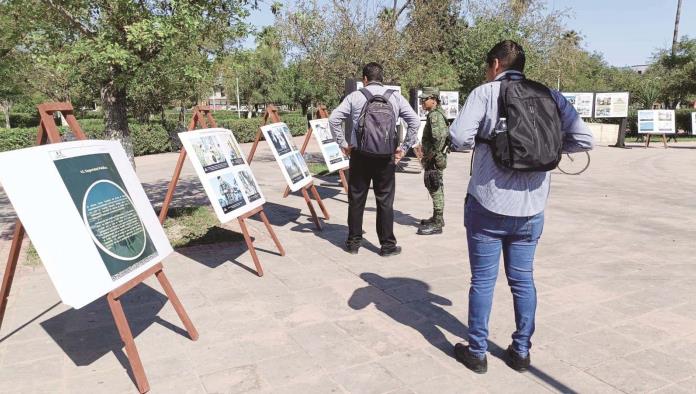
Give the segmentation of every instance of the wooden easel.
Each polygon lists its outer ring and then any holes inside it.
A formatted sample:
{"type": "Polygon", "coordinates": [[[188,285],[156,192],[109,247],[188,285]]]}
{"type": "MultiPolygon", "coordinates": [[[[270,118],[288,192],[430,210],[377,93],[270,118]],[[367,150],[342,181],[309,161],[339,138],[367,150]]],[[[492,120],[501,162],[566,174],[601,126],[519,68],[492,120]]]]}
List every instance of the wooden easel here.
{"type": "MultiPolygon", "coordinates": [[[[329,214],[313,182],[311,182],[300,190],[312,215],[312,218],[318,230],[322,230],[322,226],[311,200],[309,193],[311,192],[314,198],[317,202],[321,210],[325,220],[329,220],[329,214]]],[[[247,161],[250,165],[256,150],[263,135],[260,127],[270,123],[277,123],[281,121],[277,108],[274,106],[269,104],[266,108],[263,119],[262,125],[258,128],[256,136],[248,156],[247,161]]]]}
{"type": "MultiPolygon", "coordinates": [[[[197,340],[199,335],[163,271],[163,264],[159,263],[106,295],[107,300],[120,336],[125,348],[126,352],[139,392],[144,393],[149,392],[149,384],[131,331],[120,300],[121,296],[154,274],[161,285],[192,340],[197,340]]],[[[53,117],[53,113],[61,113],[67,121],[70,128],[77,139],[83,140],[87,139],[75,117],[71,103],[45,103],[38,106],[40,122],[37,139],[37,145],[62,142],[53,117]]],[[[14,274],[16,269],[22,242],[25,232],[21,221],[17,218],[13,238],[0,294],[0,325],[1,327],[14,274]]]]}
{"type": "MultiPolygon", "coordinates": [[[[668,148],[666,135],[665,134],[661,134],[661,138],[664,146],[664,148],[668,148]]],[[[649,146],[652,134],[648,134],[646,140],[645,148],[648,148],[649,146]]]]}
{"type": "MultiPolygon", "coordinates": [[[[313,133],[313,129],[309,125],[307,131],[305,135],[305,139],[302,146],[300,150],[300,154],[304,155],[309,142],[311,139],[313,133]]],[[[328,117],[326,106],[320,105],[315,113],[315,119],[323,119],[328,117]]],[[[348,182],[345,174],[344,169],[339,169],[338,171],[344,191],[348,194],[348,182]]],[[[288,196],[290,192],[290,188],[286,186],[286,188],[283,196],[284,198],[288,196]]]]}
{"type": "MultiPolygon", "coordinates": [[[[253,260],[259,278],[263,276],[263,270],[248,230],[245,220],[258,213],[264,223],[276,246],[281,256],[285,255],[284,249],[271,226],[265,213],[262,206],[244,214],[237,218],[245,240],[253,260]]],[[[162,225],[166,218],[173,196],[187,153],[183,146],[182,146],[172,179],[169,184],[167,193],[160,212],[159,219],[162,225]]],[[[202,128],[217,127],[217,123],[211,113],[210,106],[196,106],[194,108],[191,120],[188,126],[188,131],[194,130],[198,124],[202,128]]]]}

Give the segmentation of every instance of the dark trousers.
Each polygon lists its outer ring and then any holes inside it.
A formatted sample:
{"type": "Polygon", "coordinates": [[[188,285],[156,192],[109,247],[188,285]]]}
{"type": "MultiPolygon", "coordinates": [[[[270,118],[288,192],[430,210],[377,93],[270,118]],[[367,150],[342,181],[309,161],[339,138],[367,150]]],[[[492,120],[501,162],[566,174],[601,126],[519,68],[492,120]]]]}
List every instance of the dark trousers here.
{"type": "Polygon", "coordinates": [[[363,155],[354,151],[350,158],[350,166],[348,195],[349,199],[348,222],[349,230],[348,243],[359,243],[362,237],[363,214],[371,181],[377,204],[377,213],[376,229],[381,246],[389,248],[396,245],[396,240],[393,231],[393,223],[394,219],[393,206],[395,191],[395,164],[393,158],[377,158],[363,155]]]}

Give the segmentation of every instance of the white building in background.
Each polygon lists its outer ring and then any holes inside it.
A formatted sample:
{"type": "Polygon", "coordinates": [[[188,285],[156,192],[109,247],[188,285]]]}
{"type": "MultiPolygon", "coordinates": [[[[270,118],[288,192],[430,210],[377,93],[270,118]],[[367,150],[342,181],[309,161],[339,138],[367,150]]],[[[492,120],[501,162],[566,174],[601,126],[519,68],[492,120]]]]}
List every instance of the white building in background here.
{"type": "Polygon", "coordinates": [[[230,105],[228,99],[222,86],[215,86],[213,89],[212,95],[206,99],[206,104],[213,110],[236,110],[236,105],[230,105]]]}
{"type": "Polygon", "coordinates": [[[649,66],[647,65],[636,65],[628,67],[635,72],[642,75],[643,74],[646,72],[649,66]]]}

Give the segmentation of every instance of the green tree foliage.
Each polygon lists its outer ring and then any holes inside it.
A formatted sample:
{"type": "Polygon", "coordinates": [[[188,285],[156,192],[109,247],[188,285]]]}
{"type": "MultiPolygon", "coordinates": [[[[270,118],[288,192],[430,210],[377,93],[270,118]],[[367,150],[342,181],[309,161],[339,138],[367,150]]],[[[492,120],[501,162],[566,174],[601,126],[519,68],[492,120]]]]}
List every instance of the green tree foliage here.
{"type": "Polygon", "coordinates": [[[163,1],[99,0],[94,1],[72,0],[26,0],[10,2],[14,10],[21,12],[23,23],[33,28],[23,44],[31,53],[42,78],[40,82],[49,96],[64,99],[79,97],[99,97],[104,111],[106,137],[120,139],[127,150],[131,150],[128,123],[128,108],[141,119],[157,112],[174,100],[191,100],[209,75],[210,59],[223,52],[237,39],[246,35],[247,27],[243,20],[248,14],[249,0],[163,1]],[[56,76],[60,87],[57,92],[50,92],[48,87],[53,82],[52,75],[56,76]]]}

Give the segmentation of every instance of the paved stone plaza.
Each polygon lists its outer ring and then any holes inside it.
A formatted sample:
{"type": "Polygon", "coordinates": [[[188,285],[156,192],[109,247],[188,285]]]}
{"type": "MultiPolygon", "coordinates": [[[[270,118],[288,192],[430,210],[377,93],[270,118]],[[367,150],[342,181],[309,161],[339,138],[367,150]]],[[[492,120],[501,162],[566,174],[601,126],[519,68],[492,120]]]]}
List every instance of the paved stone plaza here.
{"type": "MultiPolygon", "coordinates": [[[[165,270],[201,335],[197,343],[189,340],[156,280],[149,280],[124,296],[124,304],[153,393],[343,393],[583,392],[588,393],[635,392],[696,393],[696,225],[696,145],[680,142],[666,150],[660,147],[624,149],[596,147],[589,170],[577,177],[554,172],[545,228],[536,258],[536,279],[539,301],[531,370],[521,374],[510,370],[500,358],[514,328],[511,296],[501,269],[491,319],[489,370],[486,375],[475,375],[452,358],[452,345],[466,335],[469,271],[462,215],[471,154],[452,153],[446,175],[446,233],[425,238],[415,234],[417,220],[430,215],[430,202],[420,174],[397,173],[396,236],[405,251],[399,256],[386,259],[377,255],[374,202],[370,195],[365,221],[367,245],[354,257],[341,249],[346,233],[347,197],[333,176],[316,181],[331,216],[322,232],[315,231],[302,198],[294,194],[283,200],[284,180],[264,143],[251,166],[269,202],[265,208],[288,254],[280,258],[260,221],[250,221],[266,274],[262,279],[250,273],[253,264],[244,244],[222,244],[181,249],[165,260],[165,270]]],[[[128,363],[104,298],[78,311],[61,304],[43,267],[19,267],[0,337],[0,392],[133,393],[137,391],[125,368],[128,363]]],[[[178,154],[165,154],[137,158],[137,171],[155,206],[160,205],[178,154]]],[[[188,162],[174,204],[182,206],[207,202],[188,162]]],[[[4,270],[14,214],[4,194],[0,194],[0,261],[4,270]]],[[[230,222],[229,230],[238,231],[237,222],[230,222]]]]}

